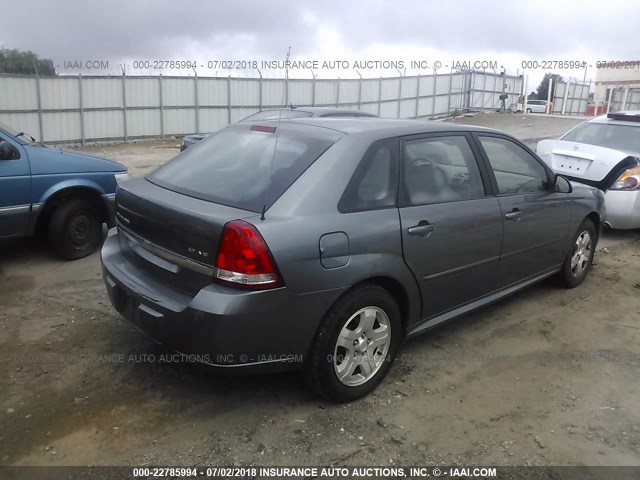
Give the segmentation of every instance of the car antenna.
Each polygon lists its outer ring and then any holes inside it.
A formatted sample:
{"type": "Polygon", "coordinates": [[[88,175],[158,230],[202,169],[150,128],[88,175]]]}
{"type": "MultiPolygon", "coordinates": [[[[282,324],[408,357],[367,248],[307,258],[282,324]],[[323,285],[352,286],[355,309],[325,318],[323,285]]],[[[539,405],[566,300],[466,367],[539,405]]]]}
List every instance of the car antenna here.
{"type": "MultiPolygon", "coordinates": [[[[274,149],[271,163],[270,167],[269,178],[270,180],[273,169],[273,166],[275,162],[275,158],[277,150],[278,139],[280,130],[279,128],[282,115],[282,107],[278,113],[278,118],[276,128],[276,135],[274,145],[274,149]]],[[[288,67],[291,50],[291,46],[289,46],[288,51],[286,56],[285,67],[285,85],[283,91],[281,104],[282,104],[286,110],[286,101],[285,94],[288,88],[288,67]]],[[[260,218],[261,222],[265,220],[266,202],[263,202],[263,206],[260,218]]],[[[267,194],[267,190],[265,190],[265,198],[267,194]]]]}

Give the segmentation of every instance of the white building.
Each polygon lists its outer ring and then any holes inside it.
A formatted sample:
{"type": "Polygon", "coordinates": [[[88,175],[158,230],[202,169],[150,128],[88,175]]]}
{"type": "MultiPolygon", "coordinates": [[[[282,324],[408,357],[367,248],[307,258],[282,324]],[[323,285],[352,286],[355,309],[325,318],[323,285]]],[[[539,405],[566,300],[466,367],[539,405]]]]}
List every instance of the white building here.
{"type": "Polygon", "coordinates": [[[613,110],[640,109],[640,60],[635,61],[603,62],[597,70],[596,75],[594,99],[593,103],[601,111],[613,110]]]}

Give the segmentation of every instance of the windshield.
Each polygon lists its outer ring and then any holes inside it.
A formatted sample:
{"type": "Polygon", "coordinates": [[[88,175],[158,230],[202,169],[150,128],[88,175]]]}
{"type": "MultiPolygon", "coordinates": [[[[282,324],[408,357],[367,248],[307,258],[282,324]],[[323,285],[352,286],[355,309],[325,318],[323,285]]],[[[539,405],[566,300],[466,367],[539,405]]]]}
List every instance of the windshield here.
{"type": "Polygon", "coordinates": [[[185,151],[146,178],[152,182],[171,190],[218,203],[257,212],[272,205],[311,164],[342,135],[332,130],[288,124],[270,123],[263,125],[236,124],[210,136],[185,151]]]}
{"type": "Polygon", "coordinates": [[[561,140],[588,144],[634,153],[640,152],[640,127],[613,124],[609,123],[584,123],[562,137],[561,140]]]}

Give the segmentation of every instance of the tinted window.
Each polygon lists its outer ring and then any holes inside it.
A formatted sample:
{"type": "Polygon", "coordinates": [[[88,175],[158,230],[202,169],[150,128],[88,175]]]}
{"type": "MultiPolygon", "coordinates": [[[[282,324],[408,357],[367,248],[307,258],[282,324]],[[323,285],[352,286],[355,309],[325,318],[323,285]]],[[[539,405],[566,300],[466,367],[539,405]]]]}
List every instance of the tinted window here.
{"type": "Polygon", "coordinates": [[[7,141],[0,138],[0,160],[10,160],[19,159],[20,155],[17,149],[7,141]]]}
{"type": "Polygon", "coordinates": [[[640,152],[640,126],[636,127],[631,126],[602,123],[584,123],[568,133],[560,139],[564,140],[611,148],[628,152],[640,152]]]}
{"type": "Polygon", "coordinates": [[[515,143],[505,139],[492,137],[484,137],[479,138],[489,160],[495,176],[500,194],[510,194],[546,191],[548,182],[547,172],[540,162],[524,149],[515,143]]]}
{"type": "Polygon", "coordinates": [[[245,118],[240,122],[247,122],[286,119],[309,117],[313,116],[311,113],[302,111],[287,109],[283,109],[281,110],[268,110],[256,113],[245,118]]]}
{"type": "Polygon", "coordinates": [[[278,126],[274,123],[262,126],[236,124],[210,136],[186,150],[151,174],[147,179],[166,188],[192,196],[239,208],[260,212],[264,206],[268,209],[314,161],[343,134],[331,130],[300,125],[282,124],[278,126]]]}
{"type": "Polygon", "coordinates": [[[482,198],[485,194],[483,184],[475,158],[464,136],[451,136],[447,137],[433,137],[407,141],[403,149],[403,182],[406,195],[406,202],[412,205],[446,202],[482,198]]]}
{"type": "Polygon", "coordinates": [[[387,139],[373,144],[367,151],[348,186],[339,204],[339,211],[344,212],[349,212],[376,209],[395,206],[397,187],[397,139],[387,139]]]}

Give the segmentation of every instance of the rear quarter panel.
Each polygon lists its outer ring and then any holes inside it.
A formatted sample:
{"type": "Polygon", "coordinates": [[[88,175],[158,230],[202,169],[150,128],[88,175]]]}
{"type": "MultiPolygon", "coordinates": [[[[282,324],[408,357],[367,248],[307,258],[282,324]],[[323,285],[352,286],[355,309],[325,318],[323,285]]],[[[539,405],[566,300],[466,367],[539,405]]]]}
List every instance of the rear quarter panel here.
{"type": "Polygon", "coordinates": [[[352,286],[373,277],[385,277],[393,279],[404,288],[409,301],[408,323],[418,322],[421,303],[417,282],[403,260],[399,215],[396,207],[363,212],[339,213],[337,206],[340,198],[348,182],[367,149],[376,138],[365,136],[345,136],[337,142],[314,163],[281,197],[266,214],[264,222],[257,218],[252,219],[267,242],[288,288],[299,294],[335,289],[337,297],[352,286]],[[348,260],[346,265],[336,268],[325,268],[320,261],[320,236],[334,232],[343,232],[348,238],[348,260]]]}

